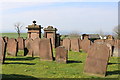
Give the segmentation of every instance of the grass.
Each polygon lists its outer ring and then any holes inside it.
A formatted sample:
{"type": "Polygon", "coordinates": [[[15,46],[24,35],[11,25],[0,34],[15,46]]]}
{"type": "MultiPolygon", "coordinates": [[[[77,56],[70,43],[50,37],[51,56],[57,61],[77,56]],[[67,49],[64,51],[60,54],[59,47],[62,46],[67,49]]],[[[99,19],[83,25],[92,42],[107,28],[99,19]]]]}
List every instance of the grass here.
{"type": "MultiPolygon", "coordinates": [[[[23,55],[23,51],[19,51],[18,55],[17,57],[13,57],[7,56],[6,59],[5,64],[2,65],[2,70],[3,78],[7,77],[8,78],[19,78],[17,77],[24,78],[37,78],[35,79],[40,78],[99,78],[101,77],[91,76],[87,75],[83,73],[84,66],[87,54],[82,52],[81,53],[77,52],[74,52],[70,51],[68,57],[68,62],[67,64],[63,64],[57,63],[54,61],[39,61],[41,60],[37,57],[31,57],[21,56],[22,53],[23,55]]],[[[107,72],[107,74],[105,78],[117,78],[120,73],[120,70],[118,68],[118,64],[120,64],[120,62],[118,62],[118,58],[112,57],[111,57],[109,61],[107,72]]]]}
{"type": "MultiPolygon", "coordinates": [[[[17,33],[0,33],[1,36],[6,36],[10,38],[17,38],[18,37],[17,33]]],[[[27,33],[21,33],[21,37],[26,38],[27,37],[27,33]]]]}

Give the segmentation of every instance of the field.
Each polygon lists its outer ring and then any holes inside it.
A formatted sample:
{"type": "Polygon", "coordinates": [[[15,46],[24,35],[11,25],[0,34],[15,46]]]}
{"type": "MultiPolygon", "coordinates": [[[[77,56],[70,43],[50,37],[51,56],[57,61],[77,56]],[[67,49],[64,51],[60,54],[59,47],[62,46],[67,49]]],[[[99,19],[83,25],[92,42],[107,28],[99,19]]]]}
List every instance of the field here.
{"type": "MultiPolygon", "coordinates": [[[[106,77],[101,77],[91,76],[83,73],[85,62],[87,54],[82,51],[78,52],[69,51],[68,56],[68,63],[66,64],[57,63],[54,61],[40,61],[40,58],[38,57],[33,57],[21,56],[23,53],[23,51],[19,51],[17,57],[14,57],[6,56],[5,64],[2,65],[2,72],[3,78],[29,78],[35,79],[37,80],[39,78],[103,78],[101,79],[106,78],[118,78],[119,74],[120,74],[120,70],[118,69],[118,65],[120,65],[120,58],[115,57],[111,57],[109,60],[108,66],[106,74],[106,77]]],[[[12,35],[9,34],[11,38],[13,34],[13,32],[12,35]]],[[[54,51],[54,58],[55,56],[55,49],[54,51]]],[[[23,33],[25,34],[24,36],[27,34],[23,33]]],[[[14,37],[16,37],[15,34],[14,37]]],[[[113,80],[115,79],[110,79],[113,80]]],[[[27,79],[23,79],[25,80],[27,79]]]]}

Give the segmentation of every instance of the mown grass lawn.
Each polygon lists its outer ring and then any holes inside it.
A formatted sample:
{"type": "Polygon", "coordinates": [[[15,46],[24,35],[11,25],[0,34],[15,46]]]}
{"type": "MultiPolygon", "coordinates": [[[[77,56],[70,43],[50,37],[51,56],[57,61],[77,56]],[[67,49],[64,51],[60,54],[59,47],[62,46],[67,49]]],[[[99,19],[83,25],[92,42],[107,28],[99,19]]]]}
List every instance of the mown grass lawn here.
{"type": "MultiPolygon", "coordinates": [[[[37,78],[35,79],[40,78],[100,78],[102,77],[90,76],[88,75],[83,73],[84,67],[85,62],[87,54],[83,52],[74,52],[70,51],[68,57],[68,63],[66,64],[57,63],[54,61],[39,61],[41,60],[37,57],[32,57],[20,56],[23,52],[24,51],[19,51],[19,52],[17,57],[8,57],[7,55],[6,59],[5,64],[2,65],[2,70],[3,78],[33,78],[37,78]]],[[[111,57],[109,61],[108,67],[107,69],[107,73],[106,77],[103,78],[117,78],[120,73],[120,69],[119,71],[118,66],[120,63],[119,61],[118,63],[118,59],[120,59],[120,58],[111,57]]]]}

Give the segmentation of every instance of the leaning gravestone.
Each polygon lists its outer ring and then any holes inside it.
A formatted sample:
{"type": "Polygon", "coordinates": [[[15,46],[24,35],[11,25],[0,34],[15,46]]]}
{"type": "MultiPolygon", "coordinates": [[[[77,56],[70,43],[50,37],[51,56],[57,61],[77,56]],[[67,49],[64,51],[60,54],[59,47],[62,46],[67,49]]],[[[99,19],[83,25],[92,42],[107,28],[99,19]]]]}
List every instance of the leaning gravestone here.
{"type": "Polygon", "coordinates": [[[64,39],[63,40],[63,45],[65,48],[66,49],[69,51],[70,49],[70,39],[66,38],[64,39]]]}
{"type": "Polygon", "coordinates": [[[81,51],[80,50],[79,45],[79,39],[77,38],[72,38],[70,39],[71,43],[71,50],[77,52],[81,51]]]}
{"type": "Polygon", "coordinates": [[[56,48],[56,57],[55,58],[56,62],[65,63],[67,63],[68,54],[68,50],[66,49],[64,48],[66,47],[60,46],[56,48]]]}
{"type": "Polygon", "coordinates": [[[40,50],[39,53],[40,59],[43,60],[53,61],[53,55],[52,46],[51,39],[43,38],[45,39],[41,39],[40,41],[40,45],[39,50],[40,50]]]}
{"type": "Polygon", "coordinates": [[[25,44],[24,53],[25,56],[29,56],[33,57],[33,54],[32,43],[33,42],[32,38],[29,38],[25,40],[25,44]]]}
{"type": "Polygon", "coordinates": [[[89,53],[87,57],[84,69],[84,72],[89,74],[92,75],[101,76],[105,76],[107,68],[107,66],[109,58],[109,49],[106,44],[98,43],[94,43],[90,48],[88,52],[89,53]]]}
{"type": "Polygon", "coordinates": [[[18,47],[16,39],[12,38],[10,38],[9,40],[8,38],[7,47],[7,51],[8,55],[13,56],[17,56],[18,47]]]}
{"type": "Polygon", "coordinates": [[[88,51],[91,45],[91,41],[87,39],[85,39],[81,41],[81,49],[83,49],[86,53],[88,51]]]}
{"type": "Polygon", "coordinates": [[[6,47],[6,44],[2,37],[0,37],[0,64],[3,64],[5,60],[6,47]]]}
{"type": "Polygon", "coordinates": [[[40,38],[35,38],[32,43],[34,44],[32,44],[33,54],[35,56],[39,56],[39,50],[40,38]]]}
{"type": "Polygon", "coordinates": [[[18,37],[17,39],[18,45],[18,50],[24,50],[25,42],[24,44],[24,39],[22,37],[18,37]]]}

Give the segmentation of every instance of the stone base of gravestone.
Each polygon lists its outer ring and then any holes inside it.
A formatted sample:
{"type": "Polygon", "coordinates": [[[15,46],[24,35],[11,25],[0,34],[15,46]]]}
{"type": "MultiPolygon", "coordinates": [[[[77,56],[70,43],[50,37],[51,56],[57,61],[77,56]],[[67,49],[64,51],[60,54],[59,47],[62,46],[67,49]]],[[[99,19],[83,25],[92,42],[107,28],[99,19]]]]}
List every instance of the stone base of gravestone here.
{"type": "Polygon", "coordinates": [[[7,47],[7,51],[8,55],[13,56],[17,56],[18,48],[17,42],[16,39],[12,38],[10,38],[9,40],[8,38],[7,47]]]}
{"type": "Polygon", "coordinates": [[[71,43],[71,50],[77,52],[81,51],[80,50],[79,45],[79,39],[75,38],[72,38],[70,39],[71,43]]]}
{"type": "Polygon", "coordinates": [[[40,49],[39,53],[40,59],[41,60],[53,61],[53,55],[52,46],[51,39],[43,38],[45,39],[41,39],[40,42],[39,51],[40,49]]]}
{"type": "Polygon", "coordinates": [[[56,62],[63,63],[67,63],[68,54],[68,50],[66,49],[64,48],[66,47],[60,46],[56,48],[56,54],[55,58],[56,62]]]}
{"type": "Polygon", "coordinates": [[[109,53],[110,55],[109,51],[110,53],[109,49],[106,44],[98,43],[95,44],[95,42],[90,48],[88,52],[88,55],[86,60],[84,69],[84,73],[87,73],[91,75],[102,76],[104,77],[106,73],[108,61],[109,59],[109,53]]]}
{"type": "Polygon", "coordinates": [[[66,38],[67,39],[63,39],[63,45],[65,48],[65,50],[66,48],[69,52],[70,50],[71,43],[70,45],[71,42],[70,39],[66,38]]]}

